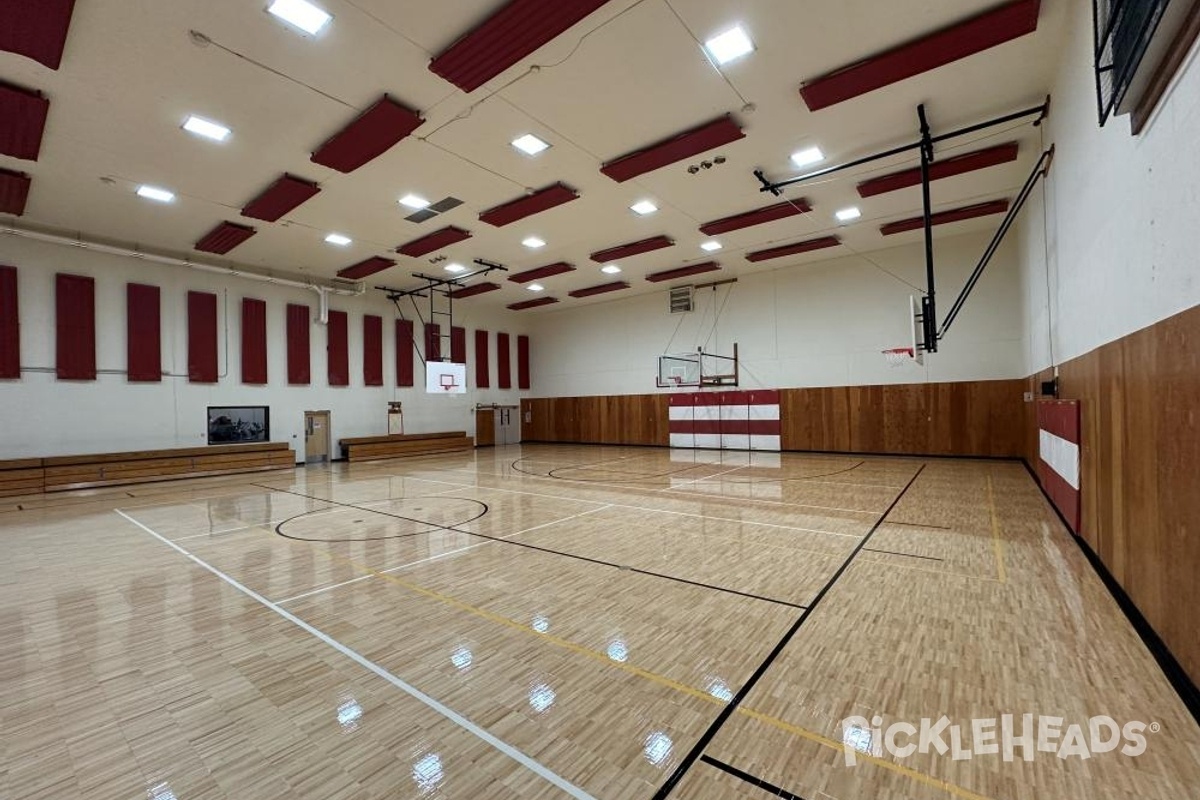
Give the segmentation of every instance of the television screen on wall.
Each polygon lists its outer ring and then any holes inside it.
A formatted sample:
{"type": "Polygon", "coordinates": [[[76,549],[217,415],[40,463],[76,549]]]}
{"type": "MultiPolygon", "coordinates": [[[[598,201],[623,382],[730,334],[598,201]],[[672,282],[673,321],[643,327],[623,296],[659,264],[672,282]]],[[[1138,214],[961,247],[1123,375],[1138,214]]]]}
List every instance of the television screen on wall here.
{"type": "Polygon", "coordinates": [[[249,407],[208,407],[208,445],[222,444],[260,442],[269,442],[269,408],[264,406],[251,406],[249,407]]]}

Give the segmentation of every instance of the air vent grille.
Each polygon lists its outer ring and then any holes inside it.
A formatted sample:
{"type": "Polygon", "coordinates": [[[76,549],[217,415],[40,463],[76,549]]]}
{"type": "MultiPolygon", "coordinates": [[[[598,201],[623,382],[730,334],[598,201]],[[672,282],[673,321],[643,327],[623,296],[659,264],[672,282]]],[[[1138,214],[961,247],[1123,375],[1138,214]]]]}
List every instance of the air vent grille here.
{"type": "Polygon", "coordinates": [[[694,308],[694,291],[691,285],[680,287],[672,288],[669,295],[670,300],[669,306],[671,314],[691,312],[694,308]]]}

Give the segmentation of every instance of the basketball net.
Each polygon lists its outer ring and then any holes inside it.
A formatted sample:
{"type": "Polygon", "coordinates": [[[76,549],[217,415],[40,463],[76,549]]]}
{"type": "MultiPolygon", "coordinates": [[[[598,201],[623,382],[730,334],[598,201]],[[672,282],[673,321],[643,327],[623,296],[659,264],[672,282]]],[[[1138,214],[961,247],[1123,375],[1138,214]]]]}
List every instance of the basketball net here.
{"type": "Polygon", "coordinates": [[[906,347],[900,347],[881,351],[889,367],[894,368],[901,367],[912,360],[914,357],[914,352],[912,348],[906,347]]]}

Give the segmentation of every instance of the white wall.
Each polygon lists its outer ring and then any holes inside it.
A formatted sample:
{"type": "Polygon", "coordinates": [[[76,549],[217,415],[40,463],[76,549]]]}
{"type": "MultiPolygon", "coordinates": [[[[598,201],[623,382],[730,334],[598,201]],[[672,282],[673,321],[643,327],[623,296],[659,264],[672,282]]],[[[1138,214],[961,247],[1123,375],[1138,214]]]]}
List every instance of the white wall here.
{"type": "Polygon", "coordinates": [[[1200,126],[1200,49],[1194,49],[1153,119],[1138,137],[1130,136],[1129,117],[1113,118],[1104,129],[1099,128],[1092,61],[1091,4],[1088,0],[1069,0],[1072,7],[1054,92],[1046,141],[1056,144],[1056,156],[1047,185],[1044,206],[1039,191],[1022,218],[1021,241],[1025,315],[1029,333],[1026,340],[1026,368],[1029,373],[1072,358],[1200,303],[1200,147],[1196,147],[1200,126]]]}
{"type": "MultiPolygon", "coordinates": [[[[526,332],[515,314],[480,314],[468,300],[455,304],[455,325],[467,327],[468,394],[450,397],[425,395],[421,362],[416,361],[416,388],[395,388],[394,306],[376,291],[360,297],[333,297],[330,308],[348,312],[350,387],[328,387],[324,327],[316,323],[317,297],[314,292],[31,241],[0,235],[0,263],[18,267],[22,367],[46,370],[23,372],[21,381],[0,381],[0,458],[206,445],[206,407],[212,405],[269,405],[272,441],[288,441],[304,458],[303,411],[330,409],[334,449],[338,438],[387,433],[387,401],[403,401],[406,432],[474,429],[474,403],[517,403],[518,391],[474,390],[474,328],[489,329],[492,385],[496,385],[496,330],[511,333],[514,387],[516,379],[516,334],[526,332]],[[129,383],[123,374],[101,374],[96,381],[58,381],[55,376],[55,274],[61,272],[95,277],[97,368],[123,372],[126,361],[126,283],[139,282],[161,286],[163,369],[171,375],[158,384],[129,383]],[[187,379],[186,293],[191,289],[218,293],[218,349],[220,381],[216,384],[190,384],[187,379]],[[243,386],[240,375],[240,301],[246,296],[267,302],[268,386],[243,386]],[[286,385],[285,308],[288,302],[308,304],[313,310],[310,386],[286,385]],[[362,315],[375,314],[384,317],[384,387],[365,387],[362,372],[362,315]]],[[[416,322],[417,338],[422,339],[421,323],[416,322]]]]}
{"type": "MultiPolygon", "coordinates": [[[[654,392],[659,354],[704,350],[729,355],[738,342],[743,387],[797,387],[968,380],[1025,377],[1020,286],[1015,239],[1002,246],[937,353],[926,357],[925,366],[888,367],[880,351],[910,343],[908,299],[925,287],[923,246],[918,241],[867,255],[878,267],[858,256],[759,271],[741,276],[736,284],[697,293],[698,308],[690,314],[669,314],[667,287],[651,294],[537,315],[537,337],[532,359],[538,397],[654,392]]],[[[936,247],[939,312],[944,317],[992,235],[986,232],[938,240],[936,247]]],[[[702,283],[720,272],[695,278],[702,283]]]]}

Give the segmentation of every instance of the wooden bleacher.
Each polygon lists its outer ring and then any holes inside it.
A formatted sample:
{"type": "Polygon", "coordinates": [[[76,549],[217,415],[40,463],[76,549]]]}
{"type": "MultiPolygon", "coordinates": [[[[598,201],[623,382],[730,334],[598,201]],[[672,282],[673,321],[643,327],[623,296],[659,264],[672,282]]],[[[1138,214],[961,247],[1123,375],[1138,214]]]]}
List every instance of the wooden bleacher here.
{"type": "Polygon", "coordinates": [[[473,440],[463,431],[417,434],[398,434],[368,437],[348,438],[339,440],[343,455],[349,461],[362,461],[456,452],[473,449],[473,440]]]}
{"type": "Polygon", "coordinates": [[[170,480],[291,468],[295,466],[295,452],[285,443],[257,443],[66,456],[0,461],[0,497],[170,480]]]}

